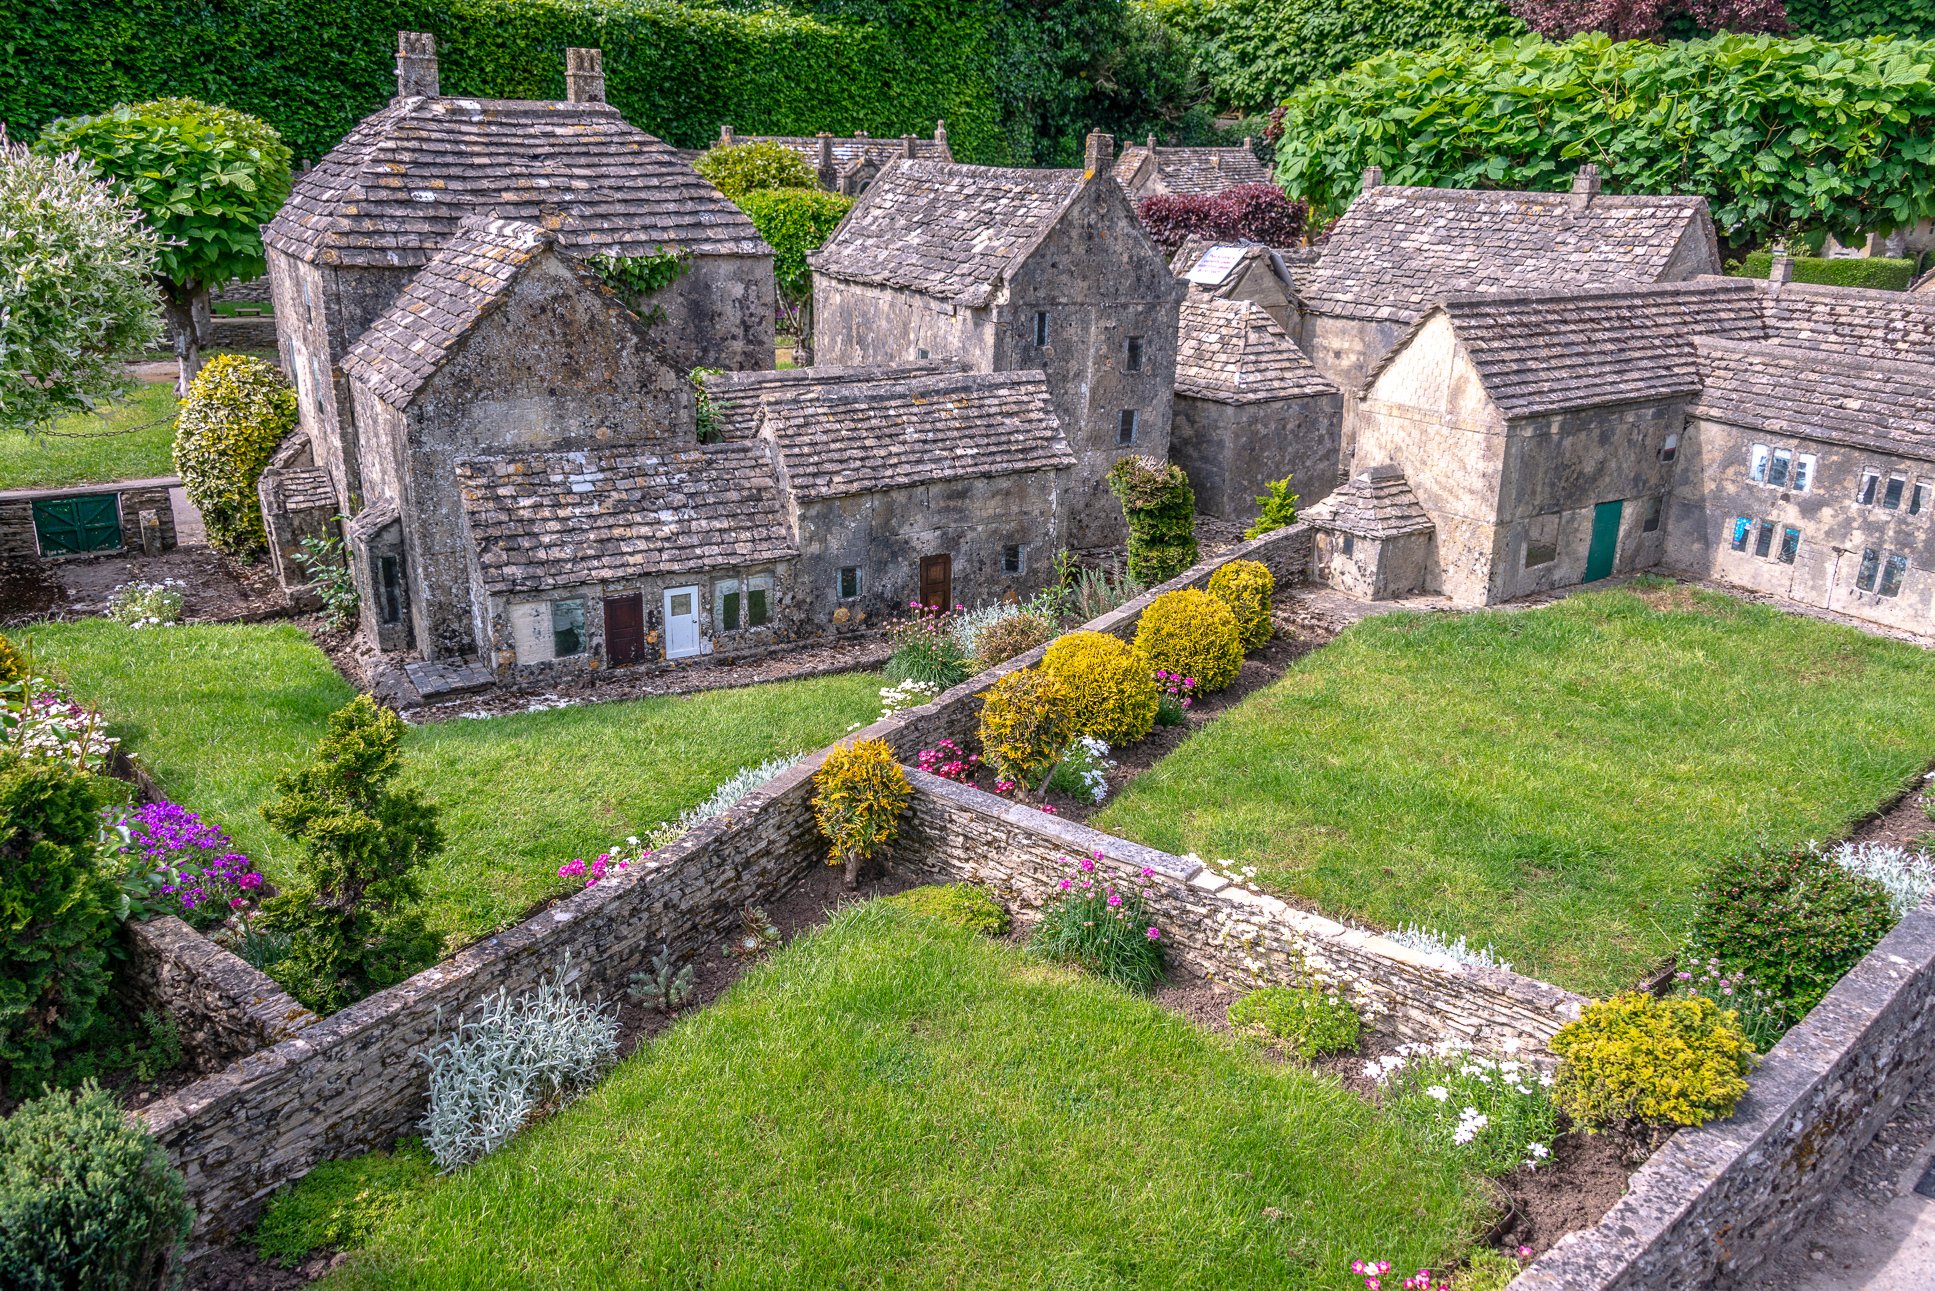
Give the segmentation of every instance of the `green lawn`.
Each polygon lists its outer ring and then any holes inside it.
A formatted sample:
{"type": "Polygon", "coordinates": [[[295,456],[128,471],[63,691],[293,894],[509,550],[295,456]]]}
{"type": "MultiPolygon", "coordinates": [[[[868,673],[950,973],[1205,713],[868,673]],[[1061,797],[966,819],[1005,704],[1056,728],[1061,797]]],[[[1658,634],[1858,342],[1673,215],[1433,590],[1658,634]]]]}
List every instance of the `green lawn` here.
{"type": "MultiPolygon", "coordinates": [[[[532,904],[563,888],[556,867],[697,804],[734,771],[783,754],[815,750],[878,712],[878,676],[852,674],[677,697],[624,701],[479,720],[455,720],[412,730],[406,748],[411,778],[441,805],[448,843],[427,882],[430,924],[455,942],[514,924],[532,904]]],[[[196,626],[137,632],[104,619],[46,624],[14,634],[42,664],[67,677],[76,695],[108,713],[114,733],[151,768],[170,797],[220,824],[276,881],[289,875],[293,849],[263,824],[257,809],[270,795],[273,777],[313,747],[328,714],[352,696],[350,688],[303,633],[292,626],[196,626]]]]}
{"type": "Polygon", "coordinates": [[[48,488],[174,475],[171,450],[176,404],[171,383],[139,384],[129,398],[97,412],[58,419],[46,432],[29,435],[14,431],[0,432],[0,489],[48,488]]]}
{"type": "Polygon", "coordinates": [[[1380,616],[1353,627],[1219,719],[1134,783],[1091,823],[1158,847],[1254,864],[1267,887],[1388,928],[1415,921],[1496,948],[1521,971],[1588,993],[1628,987],[1678,945],[1703,865],[1763,839],[1782,846],[1835,837],[1935,760],[1935,657],[1913,646],[1691,589],[1652,586],[1583,594],[1542,610],[1380,616]]]}
{"type": "Polygon", "coordinates": [[[975,1288],[1346,1288],[1352,1258],[1382,1255],[1403,1270],[1458,1258],[1480,1218],[1482,1185],[1331,1080],[1263,1058],[1105,983],[1029,963],[1015,949],[873,902],[788,946],[714,1004],[649,1044],[582,1101],[479,1164],[433,1182],[385,1220],[325,1288],[975,1288]]]}

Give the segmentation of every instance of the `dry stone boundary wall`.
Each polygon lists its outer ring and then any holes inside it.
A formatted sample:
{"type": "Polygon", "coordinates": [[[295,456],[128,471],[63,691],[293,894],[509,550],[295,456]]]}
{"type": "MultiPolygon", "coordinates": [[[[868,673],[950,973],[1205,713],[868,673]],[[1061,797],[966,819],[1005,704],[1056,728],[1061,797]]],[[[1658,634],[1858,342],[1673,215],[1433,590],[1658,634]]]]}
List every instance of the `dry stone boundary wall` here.
{"type": "Polygon", "coordinates": [[[151,1010],[169,1017],[177,1026],[185,1059],[196,1072],[215,1071],[237,1058],[293,1037],[318,1019],[265,974],[197,932],[176,916],[169,916],[124,926],[130,966],[124,976],[129,1003],[136,1011],[151,1010]]]}

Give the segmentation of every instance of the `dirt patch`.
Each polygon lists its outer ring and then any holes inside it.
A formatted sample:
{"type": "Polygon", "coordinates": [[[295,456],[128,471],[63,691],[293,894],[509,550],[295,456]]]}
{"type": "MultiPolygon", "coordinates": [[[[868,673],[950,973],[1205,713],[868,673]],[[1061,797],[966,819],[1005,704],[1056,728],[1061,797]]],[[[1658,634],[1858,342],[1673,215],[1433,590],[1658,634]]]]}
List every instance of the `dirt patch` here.
{"type": "Polygon", "coordinates": [[[51,612],[60,602],[60,589],[44,561],[10,561],[0,564],[0,627],[40,618],[51,612]]]}
{"type": "Polygon", "coordinates": [[[158,582],[172,578],[183,584],[183,621],[197,623],[252,621],[285,615],[289,610],[268,561],[244,565],[208,546],[184,546],[150,557],[120,553],[88,558],[71,558],[42,562],[40,567],[55,589],[54,600],[38,612],[59,619],[104,615],[113,590],[132,581],[158,582]]]}
{"type": "Polygon", "coordinates": [[[1647,1147],[1614,1133],[1589,1134],[1573,1130],[1554,1139],[1550,1163],[1536,1171],[1520,1169],[1496,1181],[1505,1197],[1503,1217],[1488,1236],[1490,1244],[1509,1252],[1520,1246],[1528,1246],[1536,1257],[1568,1233],[1596,1225],[1625,1193],[1631,1173],[1651,1154],[1647,1147]]]}
{"type": "Polygon", "coordinates": [[[1927,795],[1931,777],[1935,772],[1930,772],[1914,787],[1857,824],[1846,836],[1849,841],[1890,843],[1910,848],[1920,847],[1924,839],[1935,833],[1935,823],[1931,819],[1927,795]]]}

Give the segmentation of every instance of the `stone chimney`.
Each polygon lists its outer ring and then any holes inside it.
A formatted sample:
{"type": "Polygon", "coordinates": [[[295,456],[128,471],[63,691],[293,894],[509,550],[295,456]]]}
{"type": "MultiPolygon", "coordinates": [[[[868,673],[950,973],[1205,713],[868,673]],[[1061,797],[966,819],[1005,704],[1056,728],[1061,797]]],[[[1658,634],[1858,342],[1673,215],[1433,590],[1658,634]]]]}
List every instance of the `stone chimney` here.
{"type": "Polygon", "coordinates": [[[1361,178],[1361,190],[1366,191],[1383,186],[1384,180],[1383,170],[1380,166],[1373,165],[1364,169],[1361,178]]]}
{"type": "Polygon", "coordinates": [[[398,32],[398,48],[396,60],[397,99],[439,96],[439,77],[434,36],[429,32],[398,32]]]}
{"type": "Polygon", "coordinates": [[[916,146],[916,137],[910,133],[902,137],[903,151],[903,157],[910,159],[917,157],[916,146]]]}
{"type": "Polygon", "coordinates": [[[1157,146],[1157,136],[1153,133],[1147,134],[1146,144],[1147,148],[1152,154],[1157,146]]]}
{"type": "Polygon", "coordinates": [[[937,119],[937,122],[934,137],[936,143],[945,146],[948,140],[944,119],[937,119]]]}
{"type": "Polygon", "coordinates": [[[1254,136],[1245,136],[1242,140],[1242,147],[1244,151],[1249,152],[1253,151],[1254,145],[1254,136]]]}
{"type": "Polygon", "coordinates": [[[1084,171],[1086,180],[1093,180],[1109,172],[1114,158],[1115,141],[1111,134],[1093,129],[1086,137],[1084,171]]]}
{"type": "Polygon", "coordinates": [[[823,172],[830,171],[834,164],[833,137],[830,132],[821,131],[817,136],[818,146],[818,168],[823,172]]]}
{"type": "Polygon", "coordinates": [[[594,48],[566,48],[566,69],[567,101],[578,103],[604,103],[606,99],[601,50],[594,48]]]}
{"type": "Polygon", "coordinates": [[[1601,179],[1599,169],[1595,163],[1584,163],[1575,175],[1571,190],[1570,205],[1574,211],[1584,211],[1589,207],[1592,200],[1601,191],[1601,179]]]}
{"type": "Polygon", "coordinates": [[[728,124],[722,124],[718,144],[722,146],[730,146],[734,144],[735,137],[732,126],[728,124]]]}
{"type": "Polygon", "coordinates": [[[1793,257],[1784,242],[1772,255],[1770,268],[1769,281],[1776,290],[1793,280],[1793,257]]]}

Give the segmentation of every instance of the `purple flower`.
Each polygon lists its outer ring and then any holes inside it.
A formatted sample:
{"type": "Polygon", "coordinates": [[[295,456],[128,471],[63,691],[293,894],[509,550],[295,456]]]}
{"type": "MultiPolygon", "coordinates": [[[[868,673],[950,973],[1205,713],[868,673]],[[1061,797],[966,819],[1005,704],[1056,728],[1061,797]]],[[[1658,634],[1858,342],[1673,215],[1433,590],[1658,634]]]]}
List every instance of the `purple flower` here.
{"type": "Polygon", "coordinates": [[[1108,896],[1106,904],[1111,907],[1119,907],[1122,903],[1122,898],[1119,893],[1111,891],[1108,896]]]}
{"type": "Polygon", "coordinates": [[[1084,872],[1092,872],[1096,868],[1094,859],[1084,858],[1078,862],[1078,868],[1084,872]]]}
{"type": "Polygon", "coordinates": [[[1150,926],[1147,930],[1147,938],[1151,941],[1158,941],[1161,935],[1159,929],[1155,926],[1150,926]]]}

